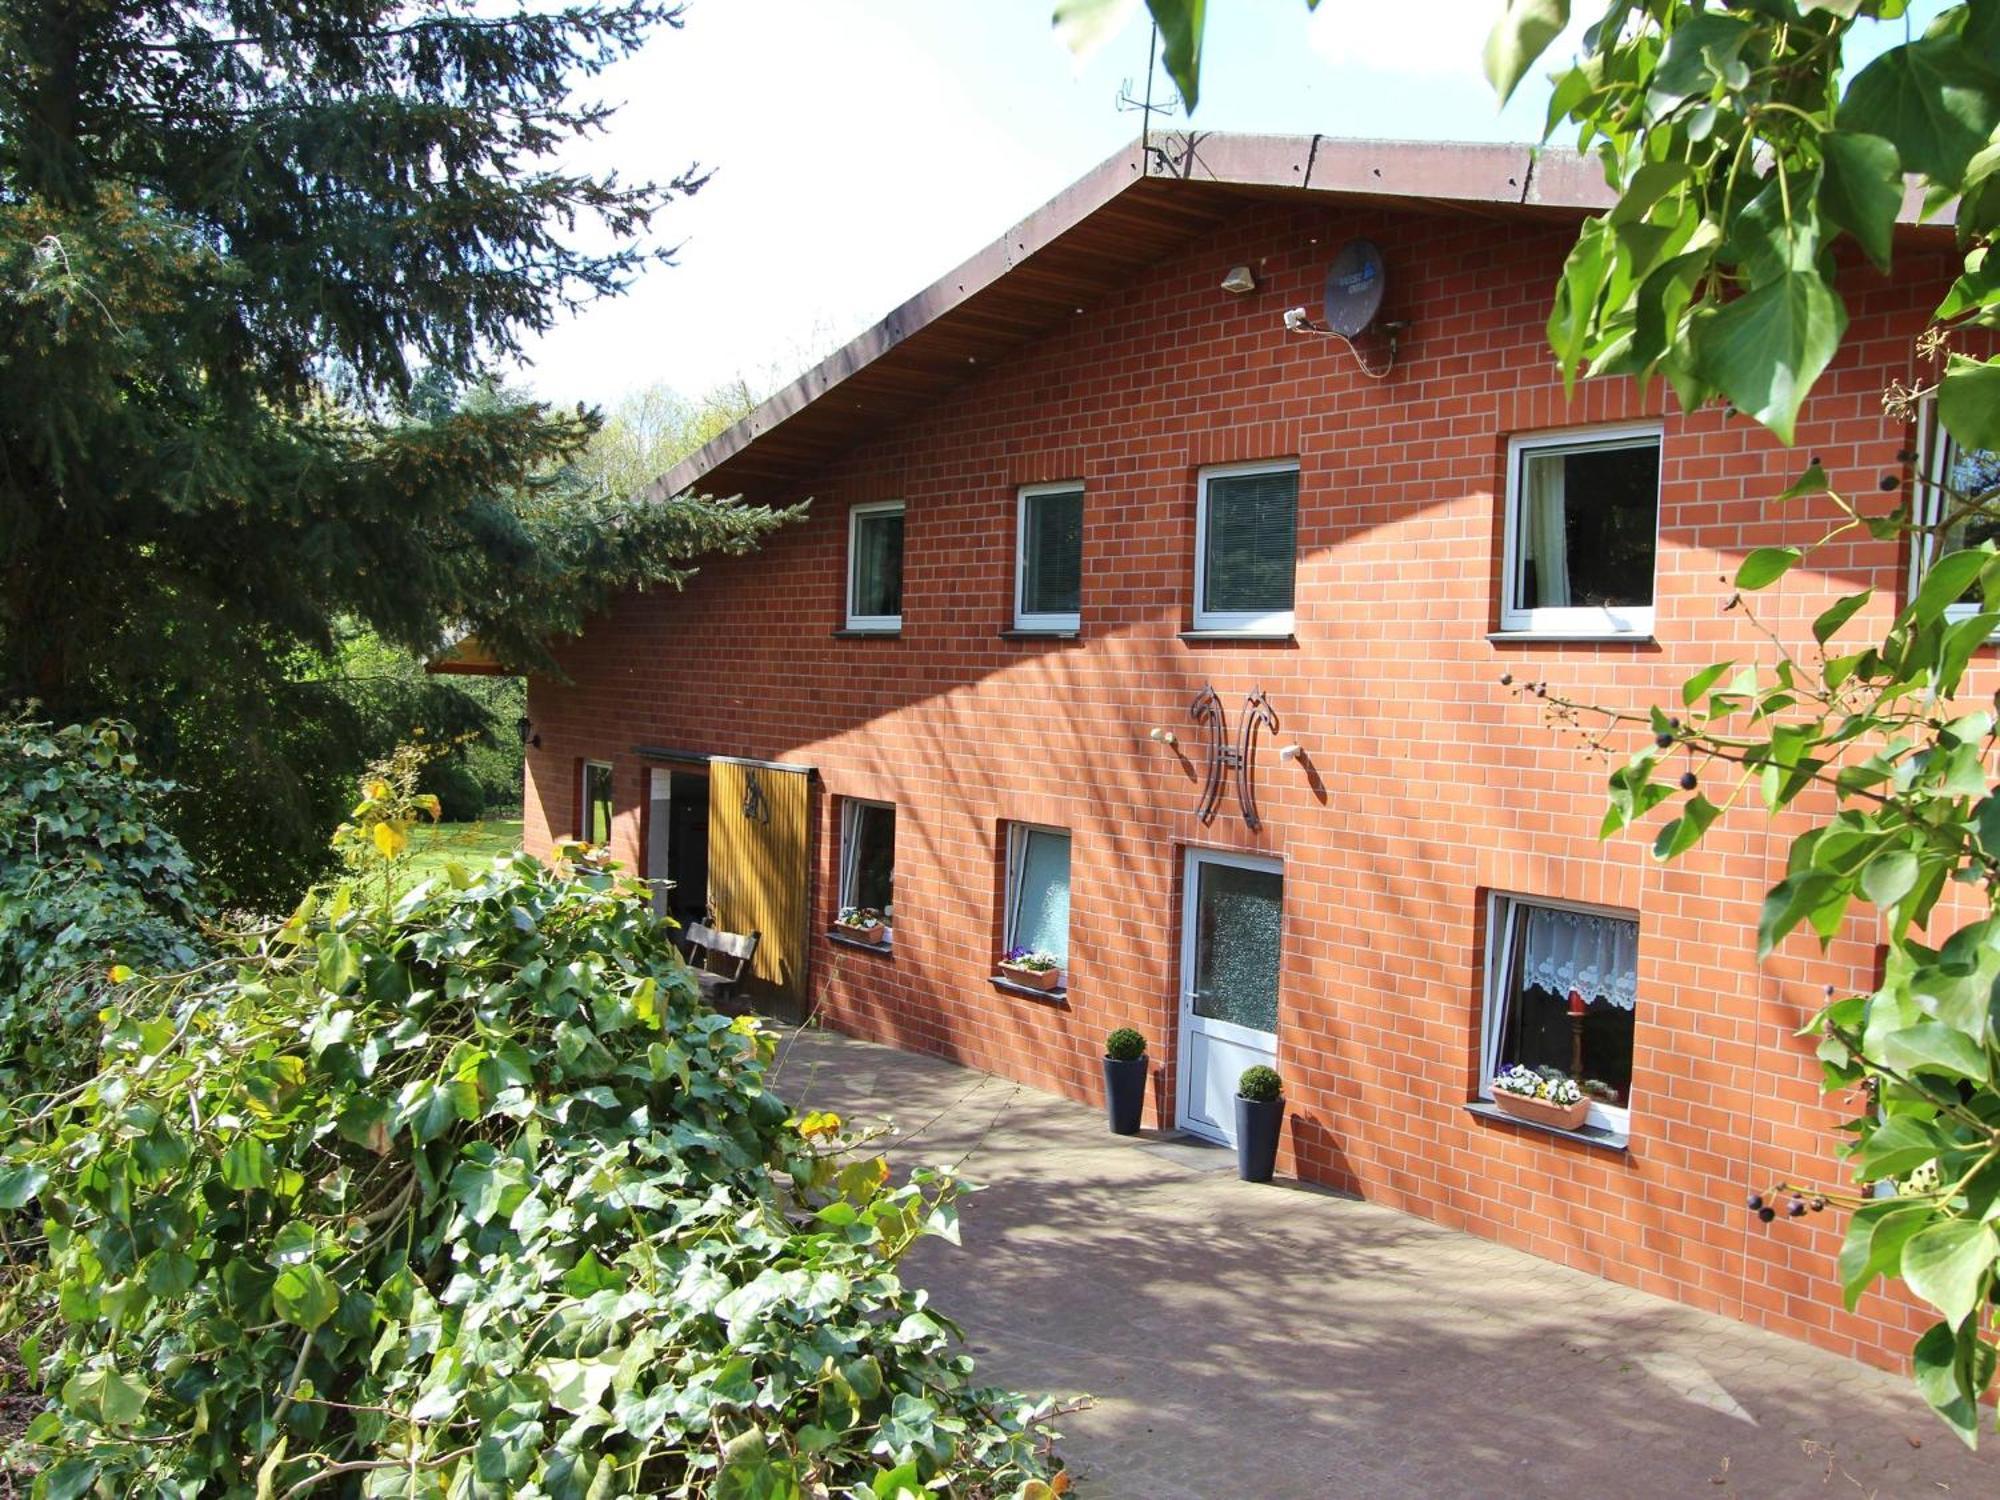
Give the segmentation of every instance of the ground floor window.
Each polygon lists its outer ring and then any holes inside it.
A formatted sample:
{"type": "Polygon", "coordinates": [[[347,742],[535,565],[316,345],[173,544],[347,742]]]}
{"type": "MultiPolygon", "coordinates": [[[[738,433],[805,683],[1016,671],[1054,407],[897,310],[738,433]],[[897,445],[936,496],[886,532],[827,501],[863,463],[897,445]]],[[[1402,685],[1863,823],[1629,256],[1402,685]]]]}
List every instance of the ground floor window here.
{"type": "Polygon", "coordinates": [[[842,802],[843,817],[840,904],[843,911],[857,909],[877,913],[883,926],[893,930],[893,879],[894,874],[896,811],[893,805],[849,798],[842,802]]]}
{"type": "Polygon", "coordinates": [[[1637,1009],[1637,921],[1630,915],[1495,895],[1493,900],[1485,1004],[1485,1053],[1481,1095],[1490,1098],[1492,1077],[1515,1065],[1573,1077],[1591,1101],[1588,1124],[1623,1134],[1629,1129],[1634,1032],[1637,1009]]]}
{"type": "Polygon", "coordinates": [[[1020,950],[1043,952],[1054,958],[1060,968],[1066,969],[1070,910],[1071,837],[1066,831],[1023,824],[1010,825],[1005,949],[1010,953],[1020,950]]]}
{"type": "Polygon", "coordinates": [[[604,845],[610,842],[614,815],[613,768],[608,762],[586,761],[582,769],[580,836],[590,845],[604,845]]]}

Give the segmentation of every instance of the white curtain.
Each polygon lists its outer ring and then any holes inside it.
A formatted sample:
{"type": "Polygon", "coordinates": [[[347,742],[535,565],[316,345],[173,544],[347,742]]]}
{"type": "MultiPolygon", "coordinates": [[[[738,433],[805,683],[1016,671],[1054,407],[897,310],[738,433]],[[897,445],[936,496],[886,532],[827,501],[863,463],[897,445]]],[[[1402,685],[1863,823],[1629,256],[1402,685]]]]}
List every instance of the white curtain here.
{"type": "Polygon", "coordinates": [[[1522,982],[1567,997],[1573,990],[1581,993],[1586,1001],[1603,1001],[1631,1011],[1636,1006],[1636,954],[1638,934],[1636,922],[1578,912],[1540,907],[1526,907],[1521,940],[1524,946],[1522,982]]]}
{"type": "Polygon", "coordinates": [[[1531,455],[1526,463],[1525,484],[1526,521],[1522,531],[1526,552],[1535,564],[1536,598],[1521,601],[1527,607],[1564,607],[1572,604],[1567,559],[1565,477],[1566,454],[1531,455]]]}

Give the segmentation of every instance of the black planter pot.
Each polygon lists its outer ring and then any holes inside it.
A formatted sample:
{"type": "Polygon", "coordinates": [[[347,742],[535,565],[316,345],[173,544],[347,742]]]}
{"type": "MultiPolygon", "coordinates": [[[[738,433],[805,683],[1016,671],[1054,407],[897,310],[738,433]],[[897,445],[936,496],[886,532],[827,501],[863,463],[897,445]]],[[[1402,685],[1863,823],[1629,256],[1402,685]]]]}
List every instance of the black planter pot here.
{"type": "Polygon", "coordinates": [[[1268,1182],[1272,1178],[1284,1109],[1284,1097],[1263,1101],[1254,1101],[1238,1096],[1235,1100],[1235,1110],[1239,1175],[1242,1180],[1252,1182],[1268,1182]]]}
{"type": "Polygon", "coordinates": [[[1106,1095],[1106,1113],[1111,1132],[1122,1135],[1134,1135],[1140,1130],[1149,1072],[1147,1058],[1143,1055],[1137,1059],[1123,1060],[1105,1057],[1103,1061],[1106,1095]]]}

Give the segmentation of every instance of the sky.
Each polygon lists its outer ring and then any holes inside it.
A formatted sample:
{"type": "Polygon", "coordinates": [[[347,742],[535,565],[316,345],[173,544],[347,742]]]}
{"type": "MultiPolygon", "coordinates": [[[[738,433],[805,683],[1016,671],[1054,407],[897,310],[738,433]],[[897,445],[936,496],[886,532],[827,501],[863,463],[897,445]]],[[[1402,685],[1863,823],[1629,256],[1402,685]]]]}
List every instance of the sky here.
{"type": "MultiPolygon", "coordinates": [[[[606,135],[571,153],[574,163],[634,178],[670,177],[694,161],[715,171],[707,186],[655,219],[656,242],[677,247],[675,265],[651,265],[626,295],[585,309],[531,344],[522,380],[546,400],[604,405],[658,382],[691,396],[741,377],[760,395],[777,388],[975,252],[1139,134],[1140,115],[1117,104],[1123,85],[1143,93],[1151,34],[1141,15],[1081,66],[1051,29],[1051,0],[688,0],[682,29],[659,31],[644,51],[591,82],[591,93],[623,104],[606,135]]],[[[1197,129],[1437,140],[1539,140],[1549,91],[1540,66],[1501,111],[1480,69],[1481,46],[1501,0],[1328,0],[1310,13],[1303,0],[1231,0],[1210,6],[1197,129]]],[[[1172,92],[1162,70],[1155,92],[1172,92]]],[[[1573,54],[1560,40],[1549,56],[1573,54]]]]}

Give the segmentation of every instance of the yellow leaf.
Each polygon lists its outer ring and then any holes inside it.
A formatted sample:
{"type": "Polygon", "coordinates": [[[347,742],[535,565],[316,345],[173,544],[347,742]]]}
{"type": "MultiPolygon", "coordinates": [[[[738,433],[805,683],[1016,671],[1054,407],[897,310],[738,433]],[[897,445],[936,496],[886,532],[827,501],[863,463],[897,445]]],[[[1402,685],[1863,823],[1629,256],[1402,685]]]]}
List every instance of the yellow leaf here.
{"type": "Polygon", "coordinates": [[[407,846],[408,838],[398,829],[389,823],[377,823],[372,830],[372,838],[376,849],[385,858],[393,858],[402,853],[407,846]]]}
{"type": "Polygon", "coordinates": [[[114,984],[124,984],[134,976],[131,968],[123,964],[115,964],[109,971],[110,982],[114,984]]]}

